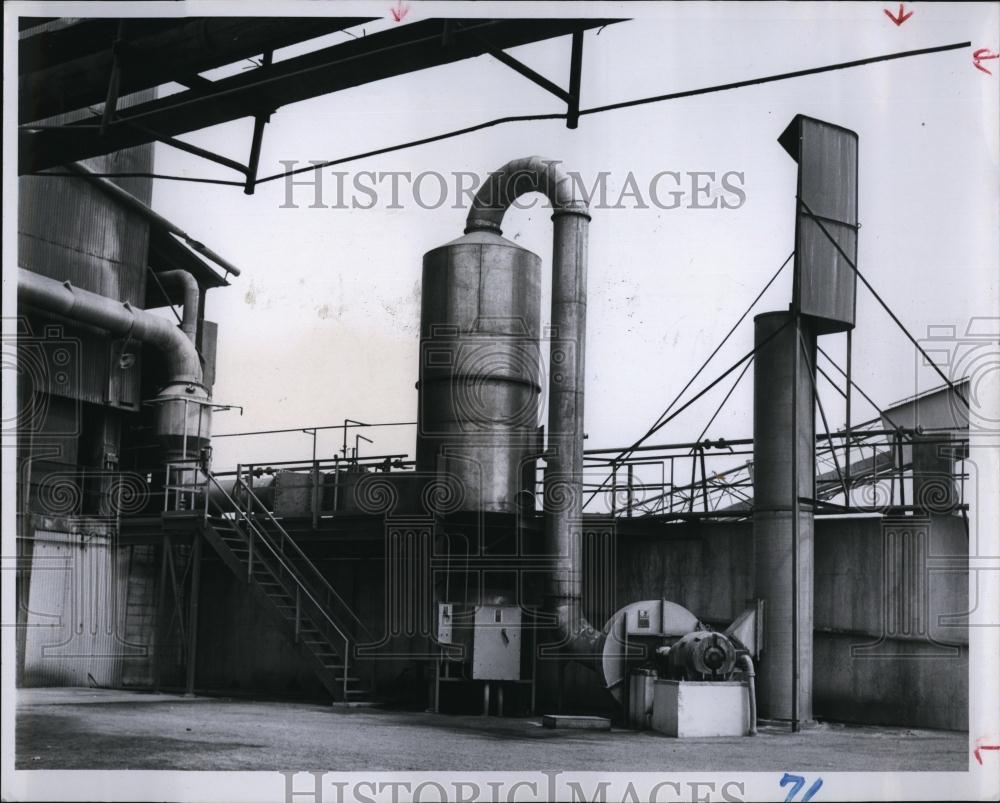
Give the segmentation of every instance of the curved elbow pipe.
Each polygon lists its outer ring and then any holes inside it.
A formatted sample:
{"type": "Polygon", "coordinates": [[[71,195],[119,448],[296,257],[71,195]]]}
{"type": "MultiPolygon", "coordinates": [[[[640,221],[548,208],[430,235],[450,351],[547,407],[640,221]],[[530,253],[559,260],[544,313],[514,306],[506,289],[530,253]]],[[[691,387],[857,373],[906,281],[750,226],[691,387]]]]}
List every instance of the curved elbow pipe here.
{"type": "Polygon", "coordinates": [[[584,399],[584,351],[586,324],[586,290],[588,203],[578,195],[575,183],[559,169],[557,161],[536,156],[514,160],[492,174],[475,196],[466,221],[466,234],[482,229],[501,234],[501,223],[508,208],[519,196],[533,192],[543,192],[552,204],[554,219],[549,393],[548,444],[544,482],[544,546],[553,563],[546,594],[546,606],[556,619],[561,650],[591,666],[600,661],[605,636],[588,623],[582,609],[582,547],[581,543],[584,399]]]}
{"type": "Polygon", "coordinates": [[[72,286],[68,281],[64,283],[18,267],[18,292],[21,303],[85,324],[100,328],[120,337],[128,336],[159,349],[166,358],[169,384],[184,383],[202,386],[203,374],[200,359],[194,344],[185,333],[165,319],[139,308],[72,286]]]}
{"type": "Polygon", "coordinates": [[[163,285],[164,289],[175,288],[180,288],[183,294],[183,314],[180,328],[193,343],[196,339],[197,325],[201,295],[201,289],[197,281],[192,274],[185,270],[178,269],[156,273],[156,279],[163,285]]]}
{"type": "Polygon", "coordinates": [[[478,230],[487,230],[501,235],[501,224],[506,211],[519,196],[533,192],[545,194],[554,209],[554,218],[561,213],[574,213],[590,220],[587,201],[577,193],[577,185],[558,168],[559,161],[537,156],[511,160],[501,169],[491,174],[476,194],[467,217],[465,234],[478,230]]]}

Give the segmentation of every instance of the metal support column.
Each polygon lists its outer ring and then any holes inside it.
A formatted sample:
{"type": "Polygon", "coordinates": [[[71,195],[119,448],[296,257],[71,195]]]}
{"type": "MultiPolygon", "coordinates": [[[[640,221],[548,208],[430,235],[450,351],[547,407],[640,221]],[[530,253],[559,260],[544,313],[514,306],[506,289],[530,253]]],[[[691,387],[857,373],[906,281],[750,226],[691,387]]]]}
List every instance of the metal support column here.
{"type": "Polygon", "coordinates": [[[572,33],[569,91],[570,98],[567,110],[567,120],[566,124],[568,129],[576,129],[578,125],[580,104],[580,92],[582,65],[583,31],[572,33]]]}
{"type": "Polygon", "coordinates": [[[164,623],[167,579],[168,575],[167,558],[171,545],[169,533],[164,533],[161,549],[161,565],[155,623],[155,632],[157,636],[154,646],[154,691],[158,692],[161,686],[162,676],[162,665],[165,654],[165,630],[164,623]]]}
{"type": "Polygon", "coordinates": [[[198,618],[198,610],[199,604],[203,537],[200,531],[196,531],[193,538],[191,561],[191,580],[189,606],[187,668],[185,694],[192,697],[195,689],[198,618]]]}
{"type": "Polygon", "coordinates": [[[852,329],[848,329],[846,333],[846,389],[845,398],[846,436],[844,441],[845,447],[845,481],[848,491],[848,496],[845,500],[845,506],[851,506],[850,492],[852,487],[851,472],[851,455],[852,397],[852,329]]]}
{"type": "MultiPolygon", "coordinates": [[[[255,116],[250,152],[246,172],[246,181],[244,187],[244,193],[253,196],[257,177],[264,127],[270,121],[271,111],[264,114],[259,114],[255,116]]],[[[272,63],[273,57],[273,51],[268,51],[263,54],[262,63],[263,68],[269,67],[272,63]]]]}

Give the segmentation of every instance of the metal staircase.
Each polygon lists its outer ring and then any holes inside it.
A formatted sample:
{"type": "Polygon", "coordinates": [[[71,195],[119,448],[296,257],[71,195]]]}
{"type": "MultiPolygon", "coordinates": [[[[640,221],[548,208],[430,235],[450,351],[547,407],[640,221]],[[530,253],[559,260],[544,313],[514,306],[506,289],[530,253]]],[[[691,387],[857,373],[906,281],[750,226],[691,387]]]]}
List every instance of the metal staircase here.
{"type": "Polygon", "coordinates": [[[350,673],[353,652],[359,635],[371,640],[371,634],[246,482],[238,477],[230,492],[213,475],[209,473],[201,487],[204,504],[202,534],[223,561],[280,624],[304,660],[311,665],[318,679],[337,702],[362,702],[369,698],[370,690],[361,686],[361,680],[350,673]]]}

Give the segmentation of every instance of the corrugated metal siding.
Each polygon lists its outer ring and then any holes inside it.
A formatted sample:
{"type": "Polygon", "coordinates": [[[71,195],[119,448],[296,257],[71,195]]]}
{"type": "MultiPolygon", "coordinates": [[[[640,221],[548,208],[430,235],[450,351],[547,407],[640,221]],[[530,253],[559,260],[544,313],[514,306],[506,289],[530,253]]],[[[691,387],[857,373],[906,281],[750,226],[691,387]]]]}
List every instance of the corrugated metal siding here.
{"type": "Polygon", "coordinates": [[[124,660],[145,657],[145,647],[128,643],[125,628],[126,594],[128,586],[128,549],[114,546],[107,535],[36,530],[31,550],[31,579],[26,624],[23,682],[25,686],[80,686],[121,687],[124,660]]]}
{"type": "MultiPolygon", "coordinates": [[[[19,177],[18,236],[18,262],[22,267],[60,281],[68,280],[75,286],[141,307],[144,303],[149,242],[149,224],[143,217],[116,204],[108,195],[81,178],[19,177]]],[[[77,360],[69,368],[69,382],[55,382],[57,370],[50,363],[47,392],[97,404],[108,404],[134,409],[140,394],[140,364],[122,370],[118,358],[120,349],[105,332],[67,324],[62,338],[76,339],[79,345],[77,360]]],[[[152,172],[154,146],[150,144],[89,160],[85,163],[96,172],[152,172]]],[[[147,204],[153,191],[151,178],[114,180],[147,204]]],[[[156,97],[151,89],[122,100],[121,108],[156,97]]],[[[68,122],[91,114],[86,110],[53,118],[50,123],[68,122]]],[[[40,330],[45,319],[32,314],[33,330],[40,330]]],[[[139,352],[130,343],[130,351],[139,352]]]]}

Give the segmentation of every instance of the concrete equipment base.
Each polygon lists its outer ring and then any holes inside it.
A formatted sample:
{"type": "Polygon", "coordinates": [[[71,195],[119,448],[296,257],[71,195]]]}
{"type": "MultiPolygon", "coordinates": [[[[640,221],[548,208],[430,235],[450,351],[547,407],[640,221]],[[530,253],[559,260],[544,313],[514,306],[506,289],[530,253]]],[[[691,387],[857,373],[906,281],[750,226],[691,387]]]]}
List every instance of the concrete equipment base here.
{"type": "Polygon", "coordinates": [[[747,684],[735,681],[702,682],[690,681],[656,680],[654,685],[652,723],[653,730],[675,737],[712,737],[749,735],[750,720],[747,684]]]}
{"type": "Polygon", "coordinates": [[[549,728],[586,730],[611,730],[611,719],[596,716],[554,715],[549,714],[542,717],[543,726],[549,728]]]}

